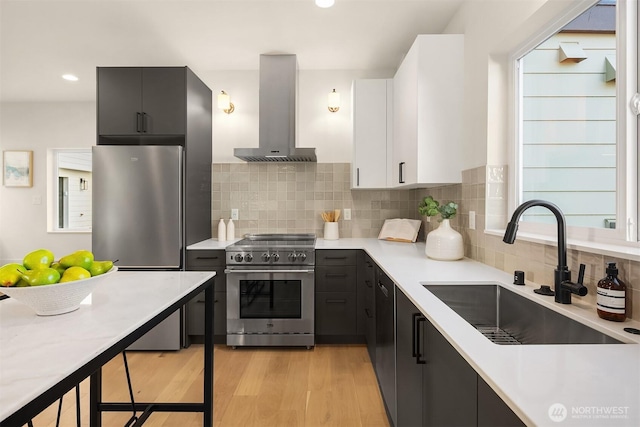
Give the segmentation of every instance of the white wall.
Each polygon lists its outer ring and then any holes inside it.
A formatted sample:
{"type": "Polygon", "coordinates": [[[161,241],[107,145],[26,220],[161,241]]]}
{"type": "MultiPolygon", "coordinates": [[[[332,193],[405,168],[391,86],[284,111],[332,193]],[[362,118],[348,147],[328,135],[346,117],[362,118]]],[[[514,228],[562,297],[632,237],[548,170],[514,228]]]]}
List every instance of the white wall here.
{"type": "Polygon", "coordinates": [[[95,144],[96,115],[94,102],[82,103],[4,103],[0,105],[0,115],[2,119],[2,127],[0,131],[0,149],[5,150],[33,150],[33,188],[12,188],[0,187],[0,260],[21,260],[25,254],[32,250],[42,247],[52,250],[57,257],[79,249],[91,249],[91,235],[87,233],[47,233],[47,148],[87,148],[95,144]]]}
{"type": "MultiPolygon", "coordinates": [[[[47,233],[47,182],[46,178],[47,150],[53,148],[88,148],[95,145],[96,114],[94,101],[73,103],[1,103],[0,108],[1,127],[0,134],[0,149],[5,150],[34,150],[34,184],[32,188],[0,188],[0,201],[3,207],[0,211],[0,260],[19,260],[29,251],[42,247],[52,250],[56,256],[80,249],[91,249],[91,237],[90,233],[47,233]]],[[[298,114],[298,147],[317,147],[318,161],[324,163],[350,162],[352,153],[351,134],[351,105],[350,92],[352,80],[356,78],[380,78],[392,76],[394,71],[343,70],[331,71],[301,71],[299,73],[298,114]],[[327,95],[334,88],[341,93],[341,108],[336,114],[327,110],[327,95]]],[[[212,90],[215,97],[221,89],[229,93],[236,109],[230,116],[214,108],[213,163],[243,162],[233,156],[233,148],[258,147],[258,70],[252,71],[222,71],[199,75],[212,90]]]]}
{"type": "MultiPolygon", "coordinates": [[[[300,70],[298,80],[297,129],[297,147],[315,147],[319,163],[338,163],[351,161],[352,150],[351,101],[350,97],[352,80],[359,78],[387,78],[393,76],[395,70],[300,70]],[[341,109],[334,114],[327,110],[327,95],[334,87],[341,96],[341,109]]],[[[235,107],[233,114],[226,114],[214,107],[213,134],[213,163],[226,163],[243,162],[233,156],[233,148],[249,148],[258,146],[259,70],[254,71],[219,71],[199,74],[199,76],[213,91],[215,105],[217,94],[222,90],[228,93],[235,107]]]]}
{"type": "Polygon", "coordinates": [[[507,165],[509,158],[508,58],[511,52],[529,40],[531,36],[568,9],[586,1],[584,0],[484,0],[480,1],[467,1],[445,29],[445,33],[465,33],[465,76],[464,85],[466,102],[462,116],[464,124],[463,151],[465,156],[463,170],[485,165],[507,165]]]}

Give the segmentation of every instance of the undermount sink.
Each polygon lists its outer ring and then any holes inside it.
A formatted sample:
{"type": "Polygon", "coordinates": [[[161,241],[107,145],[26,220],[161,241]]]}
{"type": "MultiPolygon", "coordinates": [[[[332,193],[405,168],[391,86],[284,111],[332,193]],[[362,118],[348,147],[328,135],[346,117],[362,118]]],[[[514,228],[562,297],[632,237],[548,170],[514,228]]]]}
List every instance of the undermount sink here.
{"type": "Polygon", "coordinates": [[[496,284],[445,285],[425,284],[423,286],[495,344],[507,345],[574,344],[624,344],[622,342],[554,311],[496,284]]]}

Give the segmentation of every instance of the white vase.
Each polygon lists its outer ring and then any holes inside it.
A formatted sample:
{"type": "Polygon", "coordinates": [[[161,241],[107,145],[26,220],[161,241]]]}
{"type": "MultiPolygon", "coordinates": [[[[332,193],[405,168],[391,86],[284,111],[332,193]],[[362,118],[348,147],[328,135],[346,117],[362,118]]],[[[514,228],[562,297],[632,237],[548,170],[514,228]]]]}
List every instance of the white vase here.
{"type": "Polygon", "coordinates": [[[443,260],[450,261],[460,259],[464,257],[464,249],[462,235],[456,231],[451,227],[449,219],[444,219],[438,228],[432,231],[427,234],[425,252],[428,257],[437,260],[443,260]]]}

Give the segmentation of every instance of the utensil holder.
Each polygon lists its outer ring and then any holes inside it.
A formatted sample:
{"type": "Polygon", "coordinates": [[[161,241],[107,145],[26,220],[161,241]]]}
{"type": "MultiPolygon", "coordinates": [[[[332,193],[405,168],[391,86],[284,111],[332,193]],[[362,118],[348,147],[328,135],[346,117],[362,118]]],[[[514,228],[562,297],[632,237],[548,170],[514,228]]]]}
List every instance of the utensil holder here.
{"type": "Polygon", "coordinates": [[[324,239],[327,240],[338,240],[339,238],[339,231],[338,222],[325,222],[324,225],[324,239]]]}

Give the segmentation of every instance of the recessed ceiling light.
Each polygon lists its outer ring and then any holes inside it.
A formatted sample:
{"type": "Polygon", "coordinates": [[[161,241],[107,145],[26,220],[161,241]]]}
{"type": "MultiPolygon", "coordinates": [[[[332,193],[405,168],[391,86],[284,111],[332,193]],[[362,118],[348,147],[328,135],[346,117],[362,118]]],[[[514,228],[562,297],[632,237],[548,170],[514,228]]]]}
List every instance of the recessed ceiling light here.
{"type": "Polygon", "coordinates": [[[336,0],[315,0],[315,4],[319,7],[324,8],[328,8],[334,5],[335,1],[336,0]]]}
{"type": "Polygon", "coordinates": [[[71,74],[66,74],[62,75],[62,78],[68,81],[77,81],[80,79],[76,76],[71,74]]]}

